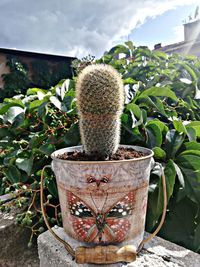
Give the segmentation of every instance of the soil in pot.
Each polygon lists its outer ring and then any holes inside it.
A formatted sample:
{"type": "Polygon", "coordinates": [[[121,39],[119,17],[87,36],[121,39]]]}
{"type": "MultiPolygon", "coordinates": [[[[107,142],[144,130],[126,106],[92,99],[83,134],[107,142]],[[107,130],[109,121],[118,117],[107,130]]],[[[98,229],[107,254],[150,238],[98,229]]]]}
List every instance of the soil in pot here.
{"type": "Polygon", "coordinates": [[[119,147],[116,153],[106,158],[106,159],[101,157],[98,153],[94,153],[93,155],[86,155],[84,151],[77,151],[77,150],[70,152],[66,152],[57,156],[57,158],[65,160],[80,161],[95,161],[108,160],[112,161],[121,160],[125,160],[143,157],[149,155],[140,151],[137,151],[132,148],[119,147]]]}

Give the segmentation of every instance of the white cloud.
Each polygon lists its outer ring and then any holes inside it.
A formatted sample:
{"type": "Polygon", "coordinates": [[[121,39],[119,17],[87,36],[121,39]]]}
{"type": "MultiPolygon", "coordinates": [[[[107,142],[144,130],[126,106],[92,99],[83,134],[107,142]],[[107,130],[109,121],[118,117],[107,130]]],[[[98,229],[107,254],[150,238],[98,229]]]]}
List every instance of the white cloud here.
{"type": "Polygon", "coordinates": [[[195,3],[199,1],[191,0],[188,4],[188,0],[123,0],[97,0],[74,0],[70,1],[62,0],[33,0],[0,0],[0,47],[16,47],[20,49],[75,56],[83,56],[89,53],[93,55],[100,56],[106,50],[112,47],[115,42],[128,35],[132,30],[145,22],[150,17],[155,17],[170,9],[176,8],[177,6],[195,3]]]}

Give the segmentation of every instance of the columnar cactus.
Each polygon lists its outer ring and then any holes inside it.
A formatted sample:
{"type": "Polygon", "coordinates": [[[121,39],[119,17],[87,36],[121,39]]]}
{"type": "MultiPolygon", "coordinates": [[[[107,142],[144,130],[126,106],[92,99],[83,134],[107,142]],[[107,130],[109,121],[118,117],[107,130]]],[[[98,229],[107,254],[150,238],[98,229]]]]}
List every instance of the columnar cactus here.
{"type": "Polygon", "coordinates": [[[93,64],[88,66],[79,74],[76,86],[77,103],[80,116],[80,129],[81,139],[85,153],[88,155],[98,154],[102,159],[106,159],[111,155],[115,153],[118,147],[120,139],[120,117],[123,109],[124,101],[124,96],[123,83],[121,78],[117,71],[112,66],[101,64],[93,64]]]}

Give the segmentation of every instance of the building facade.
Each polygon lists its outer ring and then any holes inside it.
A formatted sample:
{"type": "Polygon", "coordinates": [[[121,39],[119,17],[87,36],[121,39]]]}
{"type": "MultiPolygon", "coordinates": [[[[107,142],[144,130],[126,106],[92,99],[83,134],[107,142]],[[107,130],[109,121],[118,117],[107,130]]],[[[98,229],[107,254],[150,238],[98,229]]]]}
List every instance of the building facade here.
{"type": "Polygon", "coordinates": [[[159,50],[169,54],[177,53],[179,54],[190,55],[194,55],[198,57],[200,57],[200,19],[196,20],[187,22],[189,23],[185,23],[183,24],[184,30],[184,41],[176,43],[162,47],[161,43],[157,44],[154,46],[154,50],[159,50]]]}
{"type": "Polygon", "coordinates": [[[53,82],[55,83],[62,79],[71,78],[73,73],[72,72],[72,61],[76,58],[72,57],[46,54],[31,52],[16,50],[12,49],[0,48],[0,98],[5,94],[6,82],[5,76],[8,76],[12,71],[11,65],[20,62],[25,68],[27,72],[27,78],[29,82],[28,87],[37,87],[48,88],[53,82]]]}

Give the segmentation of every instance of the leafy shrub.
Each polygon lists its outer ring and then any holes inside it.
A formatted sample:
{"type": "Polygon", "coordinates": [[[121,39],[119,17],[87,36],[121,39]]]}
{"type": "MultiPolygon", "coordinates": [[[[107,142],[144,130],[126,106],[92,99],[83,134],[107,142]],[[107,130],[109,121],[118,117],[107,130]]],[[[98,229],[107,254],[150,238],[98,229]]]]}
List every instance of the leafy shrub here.
{"type": "MultiPolygon", "coordinates": [[[[200,146],[200,97],[199,93],[200,79],[200,62],[197,58],[189,56],[185,57],[178,55],[169,56],[162,52],[158,51],[153,52],[145,47],[141,47],[135,48],[131,42],[128,42],[123,45],[119,45],[113,48],[101,59],[97,62],[104,62],[111,65],[117,69],[122,75],[126,89],[127,97],[127,103],[122,118],[122,130],[121,143],[127,144],[140,145],[153,149],[156,160],[162,163],[166,177],[168,204],[168,211],[164,226],[160,232],[160,235],[172,241],[185,246],[196,251],[200,251],[200,154],[199,150],[200,146]]],[[[153,230],[162,212],[162,185],[159,170],[154,169],[151,174],[146,228],[149,232],[153,230]]]]}
{"type": "MultiPolygon", "coordinates": [[[[130,41],[115,47],[96,62],[110,64],[122,74],[126,93],[126,105],[121,118],[122,124],[121,143],[144,146],[153,149],[156,160],[162,163],[166,177],[168,204],[168,210],[166,219],[160,235],[172,241],[198,252],[200,251],[200,144],[200,102],[199,97],[200,73],[200,62],[197,58],[189,56],[185,57],[178,55],[169,56],[159,51],[152,52],[146,47],[134,47],[130,41]]],[[[16,190],[19,196],[15,201],[17,205],[25,205],[25,211],[17,218],[18,223],[23,224],[32,229],[32,235],[44,231],[39,204],[39,180],[42,167],[50,161],[49,155],[54,150],[66,146],[77,145],[80,141],[77,123],[78,119],[76,110],[74,94],[74,80],[61,83],[47,91],[36,88],[29,89],[26,96],[20,96],[10,99],[5,99],[0,108],[0,128],[1,174],[3,178],[1,184],[1,193],[16,190]]],[[[160,174],[158,169],[154,168],[151,174],[146,229],[151,232],[156,226],[162,211],[162,190],[160,174]]],[[[51,224],[61,224],[55,179],[51,172],[45,172],[45,192],[48,217],[51,224]]],[[[5,209],[9,205],[2,205],[1,209],[5,209]]]]}
{"type": "MultiPolygon", "coordinates": [[[[44,165],[50,163],[50,159],[49,155],[56,149],[79,143],[79,135],[77,123],[78,120],[75,107],[74,90],[74,85],[73,81],[66,80],[61,82],[56,86],[49,89],[48,91],[36,88],[32,88],[27,91],[27,96],[19,95],[13,98],[6,98],[0,106],[0,145],[1,151],[0,156],[1,176],[2,178],[0,188],[2,194],[14,191],[17,196],[15,203],[18,207],[24,206],[25,210],[17,219],[18,223],[26,226],[32,229],[31,240],[33,235],[41,232],[43,228],[43,221],[39,205],[39,186],[41,170],[44,165]]],[[[59,214],[59,205],[56,185],[54,177],[51,172],[47,172],[45,182],[46,187],[45,192],[50,222],[59,225],[61,221],[59,214]]],[[[8,205],[2,205],[0,209],[9,211],[11,203],[8,205]]]]}

